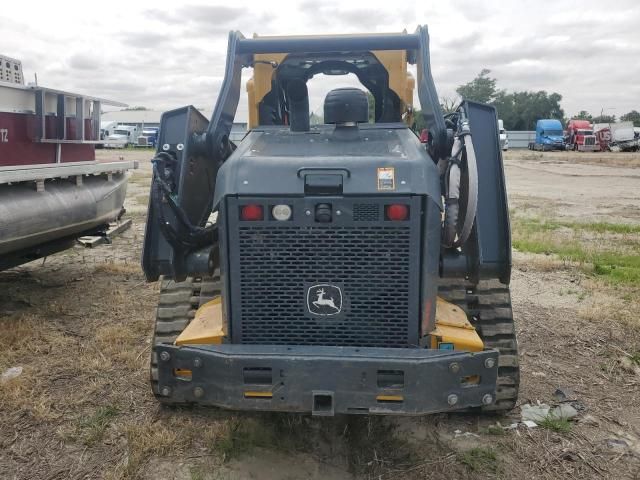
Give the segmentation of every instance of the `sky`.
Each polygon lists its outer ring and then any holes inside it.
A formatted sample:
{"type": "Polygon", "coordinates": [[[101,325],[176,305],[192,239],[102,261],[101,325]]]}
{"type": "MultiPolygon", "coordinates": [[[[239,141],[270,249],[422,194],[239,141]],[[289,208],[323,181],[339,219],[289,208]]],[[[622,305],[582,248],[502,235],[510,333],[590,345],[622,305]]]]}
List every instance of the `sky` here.
{"type": "MultiPolygon", "coordinates": [[[[528,2],[491,0],[353,1],[314,0],[292,1],[203,1],[103,2],[76,1],[36,2],[27,0],[5,2],[0,10],[0,54],[21,59],[27,83],[37,74],[39,85],[102,97],[160,111],[190,104],[211,111],[223,78],[228,31],[239,30],[246,36],[265,35],[386,32],[414,31],[418,24],[428,24],[431,41],[431,66],[439,96],[454,100],[456,87],[473,79],[483,68],[488,68],[501,89],[557,92],[564,96],[561,105],[569,116],[581,111],[621,115],[633,109],[640,110],[640,4],[637,0],[528,2]]],[[[327,77],[314,79],[310,85],[310,109],[318,110],[327,91],[338,86],[356,85],[354,78],[327,77]]],[[[246,95],[242,96],[236,120],[246,121],[246,95]]],[[[243,71],[243,82],[251,76],[251,69],[243,71]]]]}

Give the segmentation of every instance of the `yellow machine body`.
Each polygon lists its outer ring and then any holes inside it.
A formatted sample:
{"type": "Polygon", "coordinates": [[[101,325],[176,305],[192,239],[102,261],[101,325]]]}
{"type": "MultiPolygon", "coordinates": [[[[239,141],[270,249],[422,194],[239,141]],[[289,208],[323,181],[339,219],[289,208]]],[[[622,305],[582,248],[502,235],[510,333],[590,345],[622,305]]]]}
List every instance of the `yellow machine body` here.
{"type": "Polygon", "coordinates": [[[431,348],[438,349],[445,345],[452,345],[454,350],[462,350],[475,352],[484,350],[484,345],[476,330],[469,321],[466,314],[461,308],[438,297],[436,305],[436,315],[435,328],[431,333],[431,348]]]}
{"type": "Polygon", "coordinates": [[[222,313],[221,297],[217,297],[199,307],[193,319],[176,339],[174,344],[179,345],[212,344],[221,344],[226,334],[226,328],[222,313]]]}
{"type": "MultiPolygon", "coordinates": [[[[411,126],[413,122],[413,94],[415,86],[415,79],[407,67],[407,52],[403,50],[391,50],[387,51],[371,51],[387,70],[389,78],[389,88],[397,94],[402,103],[402,115],[406,124],[411,126]]],[[[246,88],[248,93],[249,129],[255,128],[259,123],[259,105],[265,96],[272,88],[272,79],[278,65],[288,56],[284,53],[276,53],[272,54],[254,54],[253,76],[247,81],[246,88]]],[[[304,38],[313,37],[324,37],[322,36],[304,36],[304,38]]],[[[260,38],[279,38],[279,37],[258,37],[260,38]]],[[[258,38],[255,34],[253,38],[258,38]]]]}
{"type": "MultiPolygon", "coordinates": [[[[436,307],[436,327],[431,333],[431,348],[442,348],[442,344],[452,345],[454,350],[479,351],[484,350],[484,345],[476,330],[469,321],[465,313],[461,308],[438,297],[436,307]]],[[[185,329],[177,338],[175,345],[221,344],[226,335],[226,327],[222,313],[221,297],[218,297],[204,304],[197,310],[194,318],[185,329]]]]}

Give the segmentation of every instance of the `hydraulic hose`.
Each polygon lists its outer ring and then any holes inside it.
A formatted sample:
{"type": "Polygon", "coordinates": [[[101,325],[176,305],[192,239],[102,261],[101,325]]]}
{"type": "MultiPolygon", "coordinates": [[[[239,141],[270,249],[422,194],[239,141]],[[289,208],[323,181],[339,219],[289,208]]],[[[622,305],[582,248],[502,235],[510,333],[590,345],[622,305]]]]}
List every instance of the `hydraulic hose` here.
{"type": "Polygon", "coordinates": [[[457,248],[463,245],[469,237],[474,223],[477,209],[477,198],[478,186],[477,163],[470,130],[468,123],[465,119],[461,119],[462,122],[454,139],[451,155],[446,166],[445,177],[445,210],[443,242],[446,247],[457,248]],[[468,182],[467,200],[464,219],[461,223],[459,217],[460,211],[460,191],[462,174],[461,169],[463,148],[466,155],[466,166],[468,182]],[[462,227],[458,230],[460,223],[462,227]]]}
{"type": "Polygon", "coordinates": [[[442,162],[441,165],[445,179],[445,212],[444,223],[443,242],[446,247],[453,247],[457,237],[457,229],[459,213],[460,181],[461,174],[460,169],[460,155],[462,148],[462,140],[457,136],[454,140],[451,157],[446,162],[442,162]]]}
{"type": "MultiPolygon", "coordinates": [[[[466,124],[467,134],[465,135],[464,142],[466,152],[468,183],[467,204],[462,228],[457,240],[453,246],[456,248],[462,246],[468,239],[472,229],[475,220],[477,209],[478,181],[477,162],[471,134],[469,130],[468,124],[466,124]]],[[[463,129],[466,128],[463,124],[463,129]]]]}
{"type": "Polygon", "coordinates": [[[153,181],[151,191],[151,202],[158,217],[160,229],[171,245],[177,248],[189,250],[202,247],[215,241],[217,234],[216,224],[204,227],[193,225],[184,211],[175,201],[167,173],[167,163],[175,164],[176,159],[166,152],[160,152],[152,159],[153,169],[153,181]],[[177,229],[166,217],[165,212],[166,204],[171,209],[178,223],[177,229]]]}

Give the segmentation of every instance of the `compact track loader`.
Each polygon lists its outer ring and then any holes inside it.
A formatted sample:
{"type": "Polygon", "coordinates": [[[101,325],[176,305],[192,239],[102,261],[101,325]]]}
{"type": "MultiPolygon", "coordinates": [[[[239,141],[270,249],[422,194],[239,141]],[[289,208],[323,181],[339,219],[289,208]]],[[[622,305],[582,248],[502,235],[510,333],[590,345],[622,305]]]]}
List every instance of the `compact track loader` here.
{"type": "Polygon", "coordinates": [[[208,121],[192,106],[166,112],[162,118],[151,191],[142,264],[149,282],[162,278],[151,364],[153,394],[164,404],[204,404],[235,409],[309,412],[315,415],[353,414],[422,414],[464,409],[507,410],[515,405],[520,377],[509,289],[511,264],[510,229],[496,113],[492,107],[468,101],[443,116],[430,70],[427,27],[421,27],[414,33],[362,35],[245,38],[238,32],[230,32],[225,74],[212,118],[208,121]],[[310,125],[308,81],[318,74],[341,75],[354,73],[363,87],[332,90],[325,98],[323,124],[310,125]],[[248,83],[249,131],[238,144],[229,139],[239,100],[243,67],[254,71],[248,83]],[[414,132],[413,88],[417,90],[428,133],[423,144],[414,132]],[[411,74],[409,65],[416,65],[417,79],[411,74]]]}

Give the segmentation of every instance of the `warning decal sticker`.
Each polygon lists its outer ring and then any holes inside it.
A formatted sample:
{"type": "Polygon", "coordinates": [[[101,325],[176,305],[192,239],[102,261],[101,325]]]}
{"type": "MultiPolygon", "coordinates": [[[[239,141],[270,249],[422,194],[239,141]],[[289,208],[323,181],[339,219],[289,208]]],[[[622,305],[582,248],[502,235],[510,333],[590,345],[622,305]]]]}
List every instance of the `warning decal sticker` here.
{"type": "Polygon", "coordinates": [[[377,176],[378,190],[395,190],[395,169],[392,167],[381,167],[377,169],[377,176]]]}

